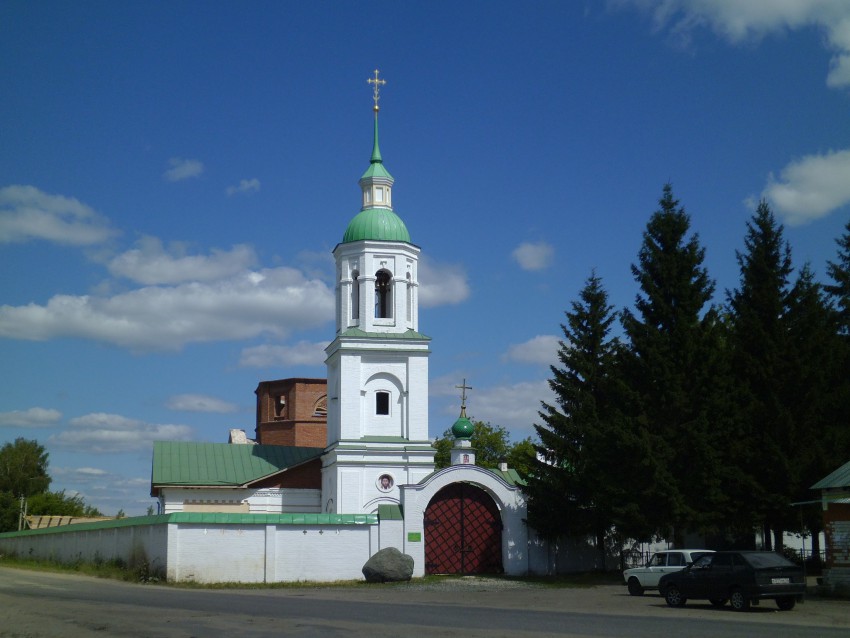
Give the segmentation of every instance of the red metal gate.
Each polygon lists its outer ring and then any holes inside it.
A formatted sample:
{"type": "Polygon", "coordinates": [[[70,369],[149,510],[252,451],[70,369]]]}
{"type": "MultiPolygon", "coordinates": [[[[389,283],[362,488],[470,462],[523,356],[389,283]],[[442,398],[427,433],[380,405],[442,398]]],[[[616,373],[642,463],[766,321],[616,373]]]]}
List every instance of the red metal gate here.
{"type": "Polygon", "coordinates": [[[498,509],[490,496],[480,488],[464,483],[454,483],[440,490],[430,502],[425,512],[425,574],[477,574],[502,572],[501,521],[498,509]]]}

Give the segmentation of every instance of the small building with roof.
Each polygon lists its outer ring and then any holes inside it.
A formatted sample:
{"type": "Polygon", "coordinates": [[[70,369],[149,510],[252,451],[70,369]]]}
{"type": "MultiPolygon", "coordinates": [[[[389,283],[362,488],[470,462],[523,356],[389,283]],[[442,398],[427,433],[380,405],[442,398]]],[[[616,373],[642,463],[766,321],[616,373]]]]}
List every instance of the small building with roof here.
{"type": "Polygon", "coordinates": [[[850,592],[850,461],[849,461],[813,485],[811,489],[820,491],[824,525],[826,557],[823,573],[823,585],[828,589],[850,592]]]}

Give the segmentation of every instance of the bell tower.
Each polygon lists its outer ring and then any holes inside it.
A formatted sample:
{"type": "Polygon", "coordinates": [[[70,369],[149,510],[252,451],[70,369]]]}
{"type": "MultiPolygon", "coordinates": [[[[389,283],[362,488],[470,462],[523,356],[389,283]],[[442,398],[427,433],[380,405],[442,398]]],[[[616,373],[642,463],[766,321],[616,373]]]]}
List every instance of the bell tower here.
{"type": "Polygon", "coordinates": [[[374,112],[373,147],[369,166],[360,179],[361,209],[348,225],[342,239],[333,252],[336,265],[336,337],[326,349],[328,382],[327,422],[328,450],[323,458],[322,483],[324,511],[345,514],[375,512],[380,504],[398,503],[398,485],[417,482],[433,471],[434,450],[428,439],[428,360],[430,338],[418,332],[418,260],[421,249],[413,244],[405,224],[393,209],[393,178],[384,166],[378,142],[378,121],[380,89],[386,82],[376,70],[368,81],[373,87],[374,112]]]}

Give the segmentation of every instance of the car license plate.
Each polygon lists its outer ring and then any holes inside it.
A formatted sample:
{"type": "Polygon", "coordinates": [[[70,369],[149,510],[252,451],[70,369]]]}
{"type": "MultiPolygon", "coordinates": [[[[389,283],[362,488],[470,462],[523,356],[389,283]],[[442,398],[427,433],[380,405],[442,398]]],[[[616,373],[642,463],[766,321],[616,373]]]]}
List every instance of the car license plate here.
{"type": "Polygon", "coordinates": [[[789,584],[790,582],[790,578],[786,577],[782,578],[772,578],[771,580],[772,584],[789,584]]]}

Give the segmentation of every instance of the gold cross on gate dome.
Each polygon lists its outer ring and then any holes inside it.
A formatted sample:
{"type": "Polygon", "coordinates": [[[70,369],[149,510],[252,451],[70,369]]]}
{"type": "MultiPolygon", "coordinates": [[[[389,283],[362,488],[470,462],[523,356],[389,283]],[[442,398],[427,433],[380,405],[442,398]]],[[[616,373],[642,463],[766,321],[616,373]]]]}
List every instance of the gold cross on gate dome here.
{"type": "Polygon", "coordinates": [[[462,404],[461,409],[462,413],[465,413],[466,390],[474,389],[470,386],[466,386],[466,379],[464,378],[461,385],[455,387],[462,390],[462,404]]]}
{"type": "Polygon", "coordinates": [[[373,99],[375,103],[373,109],[376,113],[379,109],[378,102],[380,98],[380,86],[385,85],[387,81],[383,79],[379,79],[379,70],[375,68],[374,73],[374,79],[370,78],[366,82],[373,85],[373,99]]]}

